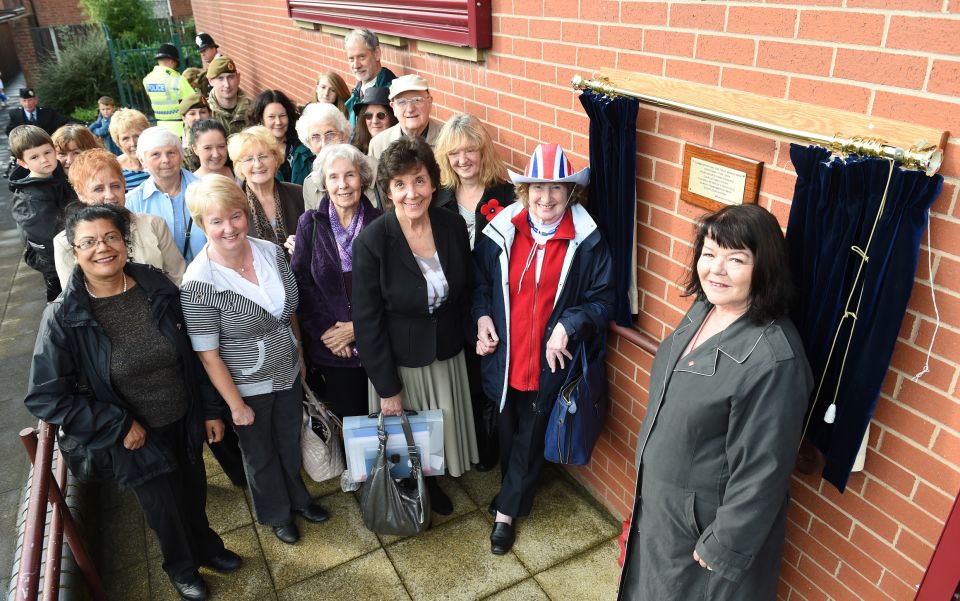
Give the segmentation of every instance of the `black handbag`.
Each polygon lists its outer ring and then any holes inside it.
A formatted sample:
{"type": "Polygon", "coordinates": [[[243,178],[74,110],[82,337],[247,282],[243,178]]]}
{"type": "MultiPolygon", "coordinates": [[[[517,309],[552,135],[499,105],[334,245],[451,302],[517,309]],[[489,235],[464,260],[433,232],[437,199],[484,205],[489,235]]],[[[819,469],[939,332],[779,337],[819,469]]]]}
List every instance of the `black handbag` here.
{"type": "Polygon", "coordinates": [[[360,503],[363,522],[368,529],[375,533],[403,536],[416,534],[429,528],[431,523],[431,506],[420,458],[406,414],[401,414],[401,423],[408,447],[411,469],[408,477],[395,480],[391,476],[386,450],[387,434],[384,428],[384,414],[380,412],[378,422],[379,447],[377,457],[369,476],[360,488],[360,503]]]}

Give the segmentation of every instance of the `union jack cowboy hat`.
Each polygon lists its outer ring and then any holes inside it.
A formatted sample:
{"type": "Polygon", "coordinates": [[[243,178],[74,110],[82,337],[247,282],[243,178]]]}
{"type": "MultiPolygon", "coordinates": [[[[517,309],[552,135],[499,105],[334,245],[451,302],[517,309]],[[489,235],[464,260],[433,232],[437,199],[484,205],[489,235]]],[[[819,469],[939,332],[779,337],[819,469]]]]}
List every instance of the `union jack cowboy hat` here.
{"type": "Polygon", "coordinates": [[[515,184],[532,183],[571,183],[585,187],[589,181],[589,166],[574,173],[572,164],[561,147],[557,144],[539,144],[533,152],[524,174],[509,171],[510,180],[515,184]]]}

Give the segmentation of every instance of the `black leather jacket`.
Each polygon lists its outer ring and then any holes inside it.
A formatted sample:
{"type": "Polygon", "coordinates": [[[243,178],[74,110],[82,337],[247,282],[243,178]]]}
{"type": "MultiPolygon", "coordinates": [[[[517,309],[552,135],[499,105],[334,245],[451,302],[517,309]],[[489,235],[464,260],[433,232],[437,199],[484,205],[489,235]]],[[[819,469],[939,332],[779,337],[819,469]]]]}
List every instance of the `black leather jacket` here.
{"type": "MultiPolygon", "coordinates": [[[[71,438],[95,452],[109,455],[115,479],[123,486],[133,487],[177,468],[175,459],[153,441],[146,423],[135,415],[131,406],[117,394],[110,381],[111,341],[92,314],[81,271],[77,267],[60,297],[46,308],[42,318],[35,346],[25,405],[32,414],[50,423],[60,425],[71,438]],[[125,449],[122,443],[135,418],[148,431],[144,447],[133,451],[125,449]]],[[[223,410],[222,401],[215,395],[191,346],[184,323],[178,290],[161,271],[147,265],[128,263],[124,269],[145,291],[160,332],[173,343],[179,354],[188,391],[187,426],[190,461],[202,461],[201,453],[204,434],[203,419],[220,419],[223,410]]]]}

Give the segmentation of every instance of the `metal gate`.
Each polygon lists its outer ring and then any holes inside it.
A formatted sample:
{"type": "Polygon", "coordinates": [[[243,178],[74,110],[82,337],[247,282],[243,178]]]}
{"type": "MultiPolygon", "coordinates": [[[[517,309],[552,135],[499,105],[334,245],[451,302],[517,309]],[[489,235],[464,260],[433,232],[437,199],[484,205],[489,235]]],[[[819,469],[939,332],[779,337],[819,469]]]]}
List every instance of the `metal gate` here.
{"type": "Polygon", "coordinates": [[[109,51],[120,95],[119,106],[134,108],[144,113],[153,123],[154,119],[151,106],[141,81],[156,65],[155,55],[161,43],[171,43],[180,50],[180,71],[190,66],[200,67],[201,63],[196,45],[194,44],[195,26],[192,21],[175,21],[168,19],[156,19],[155,23],[156,29],[155,42],[147,46],[140,42],[131,43],[111,36],[109,29],[105,23],[102,27],[109,51]]]}

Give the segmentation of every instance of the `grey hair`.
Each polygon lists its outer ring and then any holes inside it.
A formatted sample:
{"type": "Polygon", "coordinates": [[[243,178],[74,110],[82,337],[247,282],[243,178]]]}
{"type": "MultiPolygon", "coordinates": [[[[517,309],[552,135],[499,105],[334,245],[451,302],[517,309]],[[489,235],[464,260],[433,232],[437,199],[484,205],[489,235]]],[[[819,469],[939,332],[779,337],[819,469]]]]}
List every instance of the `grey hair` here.
{"type": "Polygon", "coordinates": [[[351,144],[337,144],[324,147],[313,163],[313,170],[315,174],[316,181],[320,182],[321,189],[325,189],[325,167],[330,161],[341,158],[347,160],[356,167],[361,181],[362,189],[367,189],[373,181],[374,174],[373,167],[368,157],[351,144]]]}
{"type": "Polygon", "coordinates": [[[326,103],[310,103],[303,110],[295,126],[298,137],[303,144],[308,146],[309,129],[316,124],[328,121],[334,123],[335,127],[341,132],[345,140],[349,140],[354,130],[344,115],[335,105],[326,103]]]}
{"type": "Polygon", "coordinates": [[[360,38],[369,50],[374,50],[380,46],[379,40],[376,34],[367,28],[359,28],[351,30],[345,37],[344,41],[346,45],[352,38],[360,38]]]}
{"type": "Polygon", "coordinates": [[[149,151],[159,147],[173,146],[179,149],[182,157],[182,142],[180,138],[168,128],[161,126],[154,126],[143,130],[138,141],[136,153],[138,160],[143,161],[149,151]]]}

